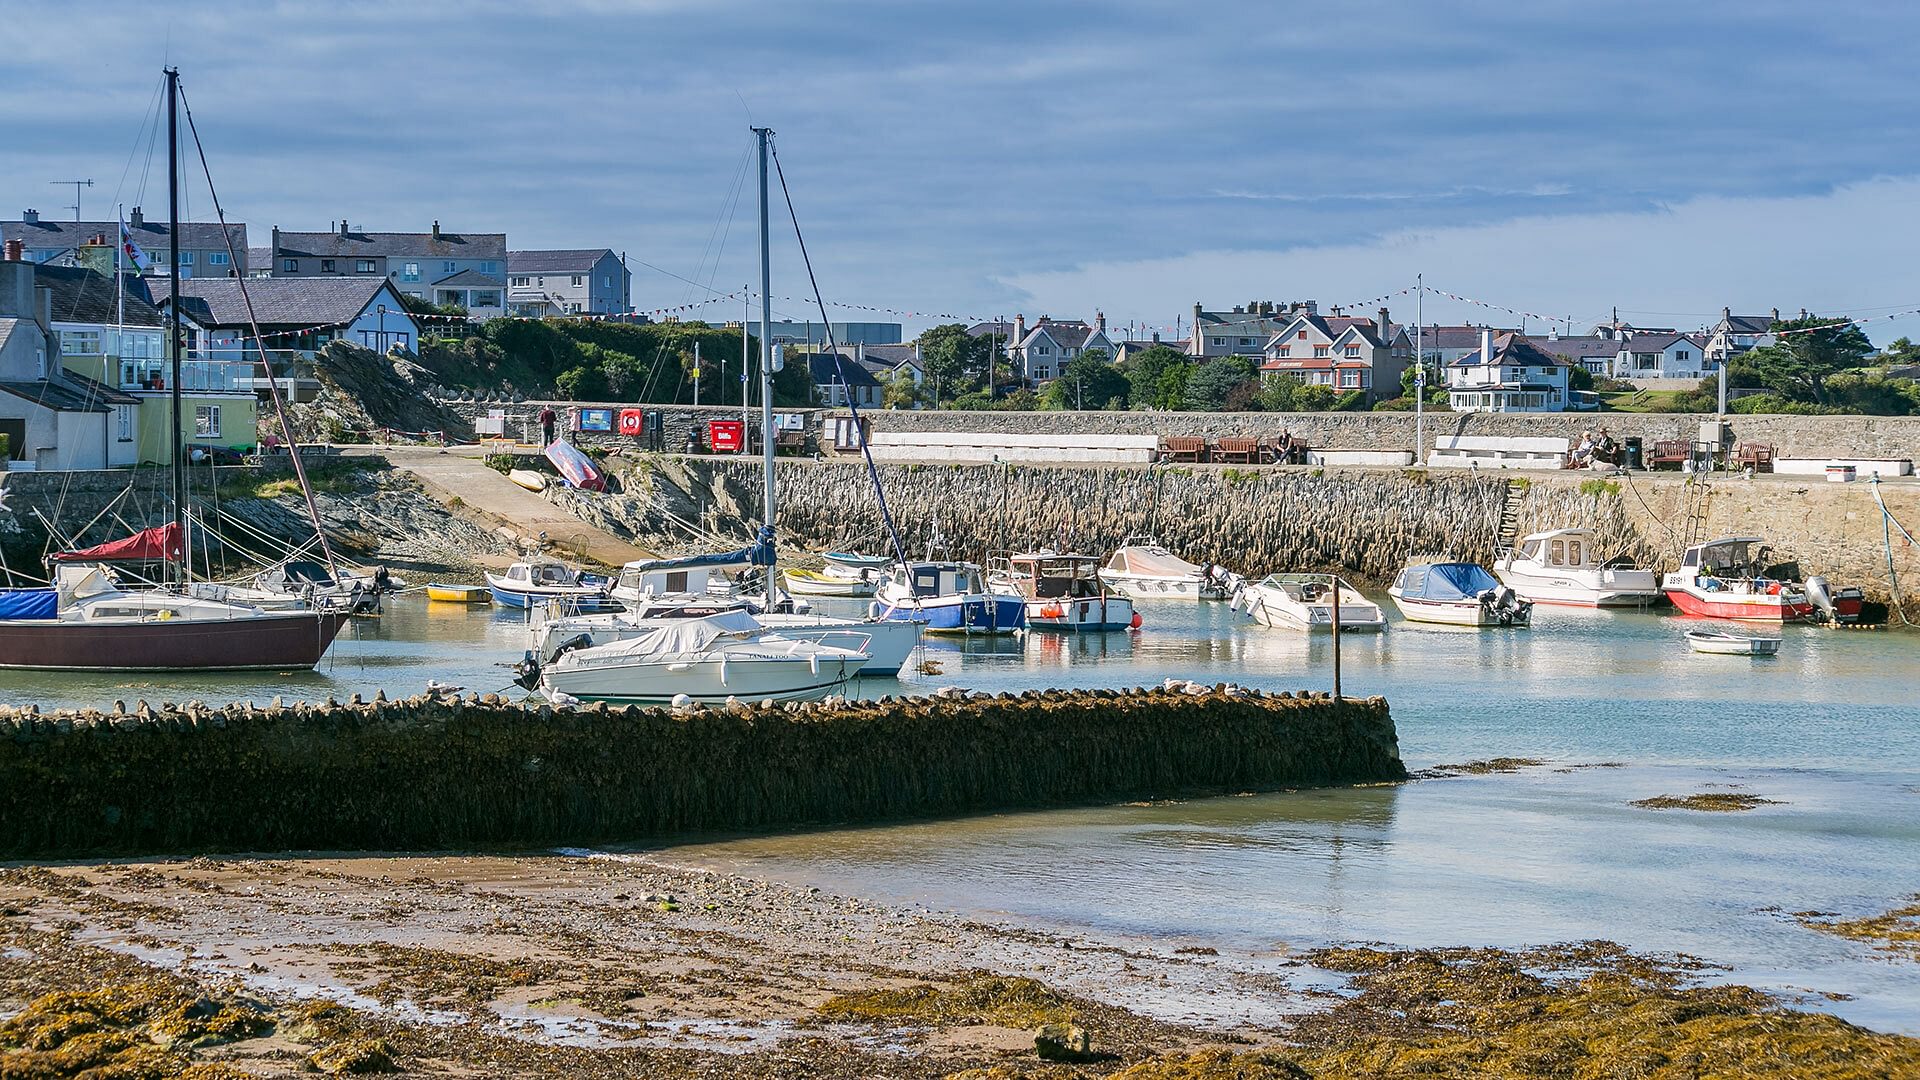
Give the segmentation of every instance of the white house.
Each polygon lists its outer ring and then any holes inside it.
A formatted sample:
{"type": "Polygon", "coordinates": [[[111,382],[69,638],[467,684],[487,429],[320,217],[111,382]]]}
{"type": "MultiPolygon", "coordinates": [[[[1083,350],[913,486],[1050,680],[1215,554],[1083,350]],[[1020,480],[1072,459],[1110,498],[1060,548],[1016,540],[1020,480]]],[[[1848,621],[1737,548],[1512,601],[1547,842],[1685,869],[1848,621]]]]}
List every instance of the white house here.
{"type": "Polygon", "coordinates": [[[1262,374],[1290,374],[1310,384],[1328,385],[1338,392],[1365,391],[1370,401],[1397,397],[1401,394],[1400,379],[1409,359],[1410,337],[1391,324],[1384,308],[1376,319],[1298,314],[1263,343],[1262,374]]]}
{"type": "Polygon", "coordinates": [[[1636,333],[1622,340],[1611,370],[1613,377],[1624,379],[1645,379],[1698,380],[1717,370],[1717,364],[1707,358],[1707,338],[1698,334],[1654,333],[1636,333]]]}
{"type": "Polygon", "coordinates": [[[1750,349],[1774,343],[1771,325],[1780,319],[1779,309],[1775,308],[1768,315],[1734,315],[1729,308],[1723,308],[1722,319],[1713,328],[1706,342],[1706,354],[1709,360],[1719,364],[1750,349]]]}
{"type": "Polygon", "coordinates": [[[1483,330],[1481,349],[1450,362],[1446,368],[1450,408],[1457,412],[1565,412],[1571,400],[1569,383],[1570,367],[1568,361],[1547,351],[1523,335],[1509,332],[1496,336],[1491,329],[1483,330]]]}
{"type": "Polygon", "coordinates": [[[59,357],[59,337],[53,329],[55,290],[37,284],[35,264],[14,257],[0,263],[0,434],[5,434],[10,468],[46,470],[98,469],[130,462],[134,432],[130,426],[134,421],[133,398],[64,368],[59,357]]]}
{"type": "Polygon", "coordinates": [[[1024,315],[1016,315],[1009,352],[1016,371],[1031,383],[1043,383],[1059,376],[1068,362],[1088,350],[1099,349],[1112,357],[1116,349],[1107,334],[1104,314],[1096,312],[1094,325],[1076,320],[1055,321],[1044,315],[1029,330],[1024,315]]]}
{"type": "MultiPolygon", "coordinates": [[[[364,277],[253,278],[246,281],[247,296],[269,352],[296,352],[308,357],[331,340],[343,340],[383,353],[395,345],[411,351],[417,348],[421,329],[406,309],[393,286],[383,276],[364,277]]],[[[254,360],[249,311],[237,279],[195,279],[182,284],[182,316],[194,325],[189,348],[201,359],[254,360]]],[[[161,308],[171,301],[164,282],[157,287],[161,308]]]]}

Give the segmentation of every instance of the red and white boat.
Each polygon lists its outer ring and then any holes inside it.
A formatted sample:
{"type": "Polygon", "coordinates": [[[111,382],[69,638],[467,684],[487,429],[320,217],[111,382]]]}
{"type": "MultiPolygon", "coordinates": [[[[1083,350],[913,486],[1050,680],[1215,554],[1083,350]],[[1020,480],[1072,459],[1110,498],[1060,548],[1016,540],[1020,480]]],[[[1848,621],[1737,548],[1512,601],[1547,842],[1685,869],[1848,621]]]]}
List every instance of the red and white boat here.
{"type": "MultiPolygon", "coordinates": [[[[1686,549],[1680,568],[1663,576],[1662,589],[1680,612],[1700,617],[1757,622],[1790,622],[1810,619],[1817,608],[1806,587],[1791,575],[1769,576],[1762,537],[1724,537],[1686,549]]],[[[1857,603],[1852,614],[1858,616],[1857,603]]]]}

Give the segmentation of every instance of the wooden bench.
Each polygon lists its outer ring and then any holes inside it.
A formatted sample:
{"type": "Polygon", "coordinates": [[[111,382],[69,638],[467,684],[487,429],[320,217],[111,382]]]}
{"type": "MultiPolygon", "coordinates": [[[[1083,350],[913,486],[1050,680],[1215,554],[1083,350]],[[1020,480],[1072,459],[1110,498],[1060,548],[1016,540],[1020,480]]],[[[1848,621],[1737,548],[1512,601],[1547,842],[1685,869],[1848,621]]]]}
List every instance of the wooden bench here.
{"type": "Polygon", "coordinates": [[[1221,437],[1216,443],[1211,452],[1211,461],[1220,462],[1259,464],[1261,455],[1261,442],[1258,438],[1246,437],[1221,437]]]}
{"type": "Polygon", "coordinates": [[[1692,458],[1692,444],[1686,440],[1662,440],[1655,443],[1653,450],[1647,455],[1645,463],[1648,470],[1655,470],[1664,465],[1670,465],[1676,469],[1683,468],[1692,458]]]}
{"type": "Polygon", "coordinates": [[[1204,437],[1194,436],[1163,436],[1160,441],[1159,456],[1160,461],[1201,463],[1207,461],[1207,441],[1204,437]]]}
{"type": "Polygon", "coordinates": [[[1741,443],[1736,450],[1735,461],[1735,468],[1744,468],[1751,467],[1755,473],[1769,473],[1774,472],[1775,446],[1764,444],[1741,443]]]}

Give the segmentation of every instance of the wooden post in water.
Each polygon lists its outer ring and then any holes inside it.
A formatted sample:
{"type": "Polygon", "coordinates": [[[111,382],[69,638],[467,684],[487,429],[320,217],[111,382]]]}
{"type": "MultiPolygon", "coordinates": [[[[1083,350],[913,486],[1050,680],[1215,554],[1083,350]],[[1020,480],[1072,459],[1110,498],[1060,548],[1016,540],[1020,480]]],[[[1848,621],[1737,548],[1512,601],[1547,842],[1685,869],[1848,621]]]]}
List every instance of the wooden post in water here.
{"type": "Polygon", "coordinates": [[[1331,608],[1333,644],[1333,686],[1332,693],[1335,700],[1342,698],[1341,689],[1341,620],[1340,595],[1341,579],[1336,575],[1330,575],[1332,587],[1332,604],[1331,608]]]}

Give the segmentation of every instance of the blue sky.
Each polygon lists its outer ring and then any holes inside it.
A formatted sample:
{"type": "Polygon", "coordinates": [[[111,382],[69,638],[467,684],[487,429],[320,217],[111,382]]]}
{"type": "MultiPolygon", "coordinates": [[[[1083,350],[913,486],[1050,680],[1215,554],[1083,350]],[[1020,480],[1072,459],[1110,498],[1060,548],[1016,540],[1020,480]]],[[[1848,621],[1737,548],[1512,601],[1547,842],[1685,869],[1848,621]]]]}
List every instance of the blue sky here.
{"type": "MultiPolygon", "coordinates": [[[[1873,314],[1919,307],[1920,118],[1907,87],[1920,11],[1894,4],[1664,3],[1105,4],[988,0],[967,4],[610,0],[531,5],[494,0],[170,5],[12,1],[0,87],[0,208],[59,214],[72,194],[48,181],[92,176],[86,206],[162,201],[163,165],[144,168],[142,133],[162,62],[179,64],[229,210],[263,244],[271,227],[322,229],[341,216],[370,229],[506,230],[514,247],[607,246],[723,293],[755,278],[751,186],[739,190],[752,120],[773,127],[827,297],[910,311],[1076,317],[1170,327],[1199,300],[1214,308],[1257,298],[1353,302],[1400,290],[1419,272],[1440,289],[1589,323],[1616,305],[1642,324],[1698,327],[1723,307],[1873,314]]],[[[638,306],[681,305],[708,292],[635,263],[638,306]]],[[[776,295],[802,295],[806,281],[777,216],[776,295]]],[[[1429,320],[1490,317],[1460,304],[1429,302],[1429,320]]],[[[1875,340],[1920,331],[1918,318],[1869,326],[1875,340]]],[[[1410,297],[1394,298],[1395,318],[1412,317],[1410,297]]]]}

